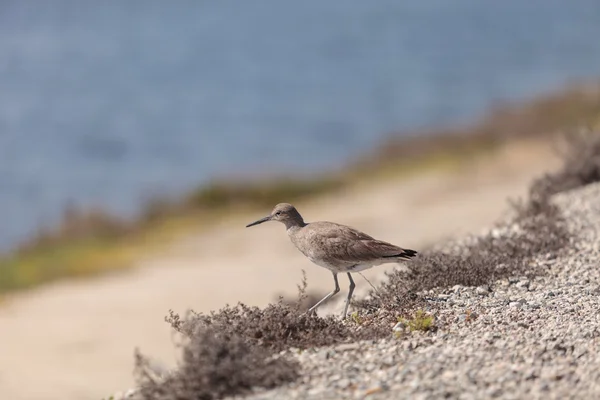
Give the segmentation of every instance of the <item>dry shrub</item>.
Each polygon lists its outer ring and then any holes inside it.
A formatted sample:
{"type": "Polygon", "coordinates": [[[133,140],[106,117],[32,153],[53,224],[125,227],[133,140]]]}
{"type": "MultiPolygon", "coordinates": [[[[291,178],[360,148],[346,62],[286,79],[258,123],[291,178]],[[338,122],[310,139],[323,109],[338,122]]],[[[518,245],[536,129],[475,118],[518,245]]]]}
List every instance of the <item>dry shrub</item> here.
{"type": "Polygon", "coordinates": [[[280,351],[290,347],[301,348],[329,345],[364,338],[372,338],[377,334],[377,330],[363,329],[358,333],[353,325],[341,323],[339,319],[332,316],[322,317],[301,312],[280,301],[264,308],[252,307],[240,303],[233,307],[226,307],[209,315],[199,314],[194,314],[179,324],[172,322],[179,317],[174,313],[168,318],[173,327],[185,335],[191,335],[200,327],[209,327],[220,332],[237,335],[254,344],[275,351],[280,351]]]}
{"type": "Polygon", "coordinates": [[[298,375],[297,363],[278,357],[270,357],[269,351],[231,332],[198,326],[196,330],[189,336],[189,341],[183,348],[182,363],[177,371],[161,380],[154,377],[145,358],[138,354],[136,358],[136,372],[140,386],[140,394],[144,399],[163,400],[198,399],[205,400],[217,399],[230,395],[242,394],[250,391],[252,387],[272,388],[295,379],[298,375]]]}
{"type": "Polygon", "coordinates": [[[153,379],[149,370],[144,364],[144,359],[139,357],[137,362],[138,380],[143,398],[155,400],[187,399],[214,399],[229,395],[245,393],[252,387],[270,388],[294,380],[299,374],[298,364],[276,353],[291,347],[305,348],[370,338],[378,338],[389,334],[392,325],[366,323],[361,326],[351,323],[345,324],[333,317],[323,318],[303,312],[307,297],[306,290],[306,278],[304,276],[297,301],[284,302],[282,298],[262,309],[241,304],[232,307],[228,306],[216,312],[207,315],[190,311],[185,319],[172,311],[165,320],[186,339],[183,348],[183,363],[175,373],[164,380],[153,379]]]}
{"type": "MultiPolygon", "coordinates": [[[[307,314],[304,309],[306,302],[306,276],[298,288],[299,292],[298,300],[290,305],[281,298],[276,303],[272,303],[264,308],[253,307],[240,303],[233,307],[228,306],[218,311],[207,314],[202,314],[191,311],[187,318],[182,320],[178,314],[171,312],[166,319],[174,329],[188,337],[192,337],[198,328],[210,328],[217,331],[239,336],[251,343],[270,350],[276,352],[292,347],[301,348],[330,345],[348,341],[379,337],[381,332],[380,327],[374,324],[363,324],[358,330],[356,325],[341,323],[339,319],[332,316],[322,317],[307,314]]],[[[388,332],[387,327],[383,332],[388,332]]]]}
{"type": "Polygon", "coordinates": [[[565,136],[563,142],[564,146],[560,151],[563,162],[562,168],[557,172],[545,175],[535,181],[530,188],[530,197],[533,202],[542,202],[551,195],[600,181],[600,133],[592,131],[583,131],[578,133],[565,136]]]}
{"type": "Polygon", "coordinates": [[[512,276],[530,276],[541,272],[530,262],[536,257],[552,258],[569,243],[569,235],[559,214],[554,206],[546,202],[534,209],[530,208],[519,209],[518,220],[502,227],[498,227],[486,235],[470,239],[441,250],[425,250],[409,263],[410,268],[409,272],[396,270],[388,274],[388,279],[377,292],[372,292],[370,298],[359,303],[360,307],[370,310],[383,308],[402,315],[423,304],[424,300],[418,293],[435,288],[452,287],[456,285],[469,286],[487,285],[501,278],[512,276]]]}

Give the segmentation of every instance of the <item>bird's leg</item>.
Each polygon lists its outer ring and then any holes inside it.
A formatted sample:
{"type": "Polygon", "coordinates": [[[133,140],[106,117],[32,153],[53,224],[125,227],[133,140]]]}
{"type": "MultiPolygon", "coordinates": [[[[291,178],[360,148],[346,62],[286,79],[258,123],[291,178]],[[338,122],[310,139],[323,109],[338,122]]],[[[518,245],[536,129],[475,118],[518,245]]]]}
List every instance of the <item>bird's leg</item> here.
{"type": "Polygon", "coordinates": [[[318,302],[312,307],[308,310],[308,314],[312,314],[320,305],[328,300],[340,291],[340,289],[336,273],[333,273],[334,283],[335,281],[335,287],[333,291],[325,296],[325,297],[318,302]]]}
{"type": "Polygon", "coordinates": [[[350,283],[348,295],[343,315],[343,319],[345,319],[347,315],[347,311],[356,285],[352,278],[350,273],[347,273],[350,283]]]}

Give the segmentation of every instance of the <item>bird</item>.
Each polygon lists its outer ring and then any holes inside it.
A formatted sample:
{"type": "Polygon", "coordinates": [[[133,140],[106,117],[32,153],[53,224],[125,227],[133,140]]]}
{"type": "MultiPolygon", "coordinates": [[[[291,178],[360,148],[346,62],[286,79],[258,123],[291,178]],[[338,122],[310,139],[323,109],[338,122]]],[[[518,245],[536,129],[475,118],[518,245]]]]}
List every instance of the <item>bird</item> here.
{"type": "Polygon", "coordinates": [[[417,255],[417,251],[403,248],[375,238],[351,227],[332,222],[322,221],[306,223],[301,215],[294,206],[288,203],[279,203],[274,207],[269,215],[247,225],[247,228],[270,221],[276,221],[284,224],[289,238],[296,248],[313,263],[330,271],[333,275],[335,288],[308,310],[308,314],[313,314],[317,308],[329,300],[339,292],[340,288],[337,275],[341,273],[346,273],[350,283],[349,290],[342,317],[346,318],[349,305],[356,285],[351,274],[365,270],[375,266],[387,263],[395,263],[411,259],[417,255]]]}

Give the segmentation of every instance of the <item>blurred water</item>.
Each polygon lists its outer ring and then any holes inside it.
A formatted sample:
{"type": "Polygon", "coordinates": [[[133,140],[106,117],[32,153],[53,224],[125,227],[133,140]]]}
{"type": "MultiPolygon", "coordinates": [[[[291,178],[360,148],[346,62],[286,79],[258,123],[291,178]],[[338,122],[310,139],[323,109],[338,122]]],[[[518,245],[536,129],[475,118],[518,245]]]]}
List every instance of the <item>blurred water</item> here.
{"type": "Polygon", "coordinates": [[[53,224],[68,199],[82,205],[100,205],[124,215],[132,215],[144,195],[184,191],[219,174],[274,169],[285,171],[297,167],[306,171],[333,166],[371,146],[390,132],[462,120],[479,114],[495,100],[519,99],[563,85],[573,79],[600,76],[600,2],[593,0],[505,0],[497,3],[478,0],[418,0],[369,2],[361,0],[315,1],[113,1],[91,2],[61,0],[33,2],[3,0],[0,7],[0,249],[12,245],[41,224],[53,224]]]}

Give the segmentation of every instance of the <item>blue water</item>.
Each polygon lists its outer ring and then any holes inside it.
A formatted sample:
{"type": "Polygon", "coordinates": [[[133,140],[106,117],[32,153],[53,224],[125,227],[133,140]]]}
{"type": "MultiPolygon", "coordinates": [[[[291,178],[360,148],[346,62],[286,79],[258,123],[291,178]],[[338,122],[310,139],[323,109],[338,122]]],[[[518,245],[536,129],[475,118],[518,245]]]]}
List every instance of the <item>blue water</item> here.
{"type": "Polygon", "coordinates": [[[264,171],[315,170],[336,165],[374,145],[393,132],[462,121],[479,115],[495,101],[527,98],[580,79],[600,76],[600,1],[506,0],[491,3],[479,0],[329,1],[312,0],[202,1],[40,1],[4,0],[0,4],[0,248],[7,248],[30,234],[37,226],[54,224],[67,200],[83,206],[102,206],[126,216],[133,214],[146,195],[181,192],[217,176],[264,171]]]}

